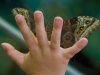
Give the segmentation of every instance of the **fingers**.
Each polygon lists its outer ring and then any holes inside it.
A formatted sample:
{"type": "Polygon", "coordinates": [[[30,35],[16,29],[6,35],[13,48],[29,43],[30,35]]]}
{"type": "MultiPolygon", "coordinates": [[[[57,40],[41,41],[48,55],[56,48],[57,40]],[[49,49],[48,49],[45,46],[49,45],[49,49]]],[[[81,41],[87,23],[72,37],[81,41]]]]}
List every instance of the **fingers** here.
{"type": "Polygon", "coordinates": [[[68,58],[70,59],[71,58],[77,53],[85,47],[88,42],[89,41],[85,38],[80,39],[74,46],[73,46],[65,50],[64,55],[68,58]]]}
{"type": "Polygon", "coordinates": [[[60,48],[60,43],[61,33],[63,22],[62,18],[58,17],[57,16],[54,20],[53,31],[52,30],[51,40],[51,44],[50,45],[52,49],[55,49],[60,48]]]}
{"type": "Polygon", "coordinates": [[[26,23],[24,18],[20,15],[17,15],[15,18],[18,25],[23,36],[25,40],[25,41],[29,48],[33,48],[36,47],[36,43],[35,45],[36,41],[36,38],[35,37],[30,30],[26,23]]]}
{"type": "Polygon", "coordinates": [[[20,66],[22,65],[25,57],[25,54],[23,54],[16,50],[15,49],[14,47],[7,43],[3,43],[1,44],[2,46],[5,50],[8,56],[20,66]],[[19,62],[19,60],[20,60],[20,61],[19,62]]]}
{"type": "Polygon", "coordinates": [[[35,21],[36,27],[36,34],[39,46],[43,48],[44,48],[48,47],[48,43],[47,36],[44,25],[44,19],[43,15],[41,11],[36,11],[34,14],[35,21]]]}

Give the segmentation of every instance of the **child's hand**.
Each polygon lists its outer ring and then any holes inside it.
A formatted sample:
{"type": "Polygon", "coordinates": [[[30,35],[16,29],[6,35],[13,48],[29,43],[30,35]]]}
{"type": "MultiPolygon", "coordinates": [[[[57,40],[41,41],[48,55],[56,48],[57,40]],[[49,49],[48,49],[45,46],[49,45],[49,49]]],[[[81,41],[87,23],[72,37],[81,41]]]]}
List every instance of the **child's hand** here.
{"type": "Polygon", "coordinates": [[[80,40],[73,46],[69,48],[65,49],[61,48],[60,45],[60,41],[61,31],[63,23],[63,22],[62,18],[58,17],[57,16],[54,20],[53,32],[52,33],[51,39],[50,43],[47,39],[47,37],[44,26],[44,20],[42,12],[38,11],[37,10],[34,14],[35,21],[36,27],[36,29],[37,39],[34,35],[30,30],[27,25],[24,19],[21,15],[17,15],[16,17],[16,21],[25,40],[25,41],[29,48],[29,52],[26,54],[21,53],[14,48],[14,47],[9,44],[5,43],[2,43],[2,46],[5,50],[8,56],[18,64],[22,70],[23,70],[29,75],[64,75],[66,70],[66,68],[70,59],[71,58],[77,53],[84,47],[85,47],[88,41],[84,38],[80,40]]]}

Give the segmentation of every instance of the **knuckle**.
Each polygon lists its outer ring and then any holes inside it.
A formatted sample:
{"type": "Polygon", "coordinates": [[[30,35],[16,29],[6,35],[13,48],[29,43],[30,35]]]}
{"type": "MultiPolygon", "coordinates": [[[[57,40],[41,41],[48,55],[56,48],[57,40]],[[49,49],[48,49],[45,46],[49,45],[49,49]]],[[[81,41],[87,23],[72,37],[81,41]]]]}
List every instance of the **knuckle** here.
{"type": "Polygon", "coordinates": [[[52,41],[53,43],[58,44],[58,43],[60,40],[60,38],[56,36],[53,36],[52,41]]]}
{"type": "Polygon", "coordinates": [[[81,45],[76,45],[77,50],[81,50],[82,49],[82,45],[80,44],[81,45]]]}
{"type": "Polygon", "coordinates": [[[25,39],[30,38],[30,33],[28,31],[27,33],[23,33],[23,36],[25,39]]]}
{"type": "Polygon", "coordinates": [[[71,51],[72,52],[70,52],[68,57],[71,58],[76,54],[77,53],[75,53],[71,51]]]}
{"type": "Polygon", "coordinates": [[[39,40],[43,40],[43,36],[42,35],[38,36],[40,35],[37,35],[37,39],[39,40]]]}
{"type": "Polygon", "coordinates": [[[12,53],[11,52],[7,52],[7,55],[11,58],[12,57],[12,53]]]}

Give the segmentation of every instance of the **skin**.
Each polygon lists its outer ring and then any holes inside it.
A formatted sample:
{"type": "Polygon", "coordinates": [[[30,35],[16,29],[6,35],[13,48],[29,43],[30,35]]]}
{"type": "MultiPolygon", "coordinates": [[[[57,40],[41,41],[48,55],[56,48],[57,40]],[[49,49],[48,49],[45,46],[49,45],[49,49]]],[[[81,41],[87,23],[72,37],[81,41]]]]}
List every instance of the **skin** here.
{"type": "Polygon", "coordinates": [[[24,19],[21,15],[17,15],[15,18],[18,25],[23,36],[26,43],[29,48],[29,52],[26,54],[22,53],[17,50],[11,45],[7,43],[2,43],[1,45],[5,50],[8,56],[19,65],[20,68],[28,74],[26,75],[64,75],[69,61],[73,56],[85,47],[88,42],[89,41],[85,38],[80,39],[75,45],[69,48],[65,49],[61,48],[60,45],[60,39],[61,33],[63,22],[62,18],[60,17],[55,17],[54,20],[53,30],[51,38],[51,41],[48,41],[47,39],[47,35],[45,31],[44,24],[44,19],[43,15],[41,11],[37,11],[34,13],[34,17],[36,26],[36,33],[37,39],[34,35],[30,30],[27,25],[24,19]]]}

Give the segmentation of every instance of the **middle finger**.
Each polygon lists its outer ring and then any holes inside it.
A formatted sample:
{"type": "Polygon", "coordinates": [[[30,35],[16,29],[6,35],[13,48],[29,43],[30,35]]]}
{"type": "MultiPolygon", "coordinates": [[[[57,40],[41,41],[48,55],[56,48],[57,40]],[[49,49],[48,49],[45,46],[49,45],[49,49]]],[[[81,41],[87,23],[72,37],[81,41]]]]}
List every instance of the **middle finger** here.
{"type": "Polygon", "coordinates": [[[36,11],[34,14],[35,21],[36,27],[36,34],[39,46],[42,48],[44,48],[48,47],[48,43],[47,36],[44,25],[44,19],[43,15],[41,11],[36,11]]]}

